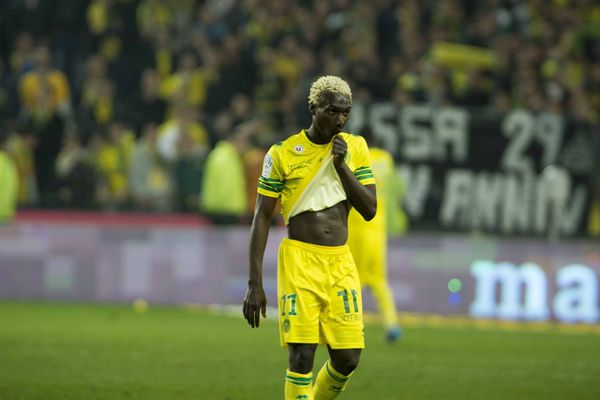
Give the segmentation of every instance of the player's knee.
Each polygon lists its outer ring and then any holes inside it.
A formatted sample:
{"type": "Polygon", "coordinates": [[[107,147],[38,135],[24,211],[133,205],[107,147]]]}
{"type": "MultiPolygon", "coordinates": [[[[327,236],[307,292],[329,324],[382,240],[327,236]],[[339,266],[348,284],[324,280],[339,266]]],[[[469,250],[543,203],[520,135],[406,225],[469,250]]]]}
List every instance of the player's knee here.
{"type": "Polygon", "coordinates": [[[335,370],[344,375],[348,375],[355,370],[359,363],[361,354],[360,350],[345,350],[347,351],[336,352],[334,356],[332,353],[331,361],[335,370]]]}
{"type": "Polygon", "coordinates": [[[316,346],[310,345],[305,345],[289,344],[289,367],[291,371],[300,373],[305,374],[313,370],[314,358],[316,346]]]}

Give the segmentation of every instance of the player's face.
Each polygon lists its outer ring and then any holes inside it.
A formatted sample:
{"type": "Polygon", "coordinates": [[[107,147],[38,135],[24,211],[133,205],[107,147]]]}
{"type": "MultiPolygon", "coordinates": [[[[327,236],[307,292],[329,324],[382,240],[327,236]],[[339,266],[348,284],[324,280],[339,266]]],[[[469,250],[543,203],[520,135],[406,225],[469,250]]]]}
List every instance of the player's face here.
{"type": "Polygon", "coordinates": [[[351,101],[349,97],[341,94],[328,93],[324,93],[322,97],[321,104],[315,108],[314,117],[314,122],[317,129],[321,136],[325,138],[331,138],[341,132],[348,121],[351,109],[351,101]]]}

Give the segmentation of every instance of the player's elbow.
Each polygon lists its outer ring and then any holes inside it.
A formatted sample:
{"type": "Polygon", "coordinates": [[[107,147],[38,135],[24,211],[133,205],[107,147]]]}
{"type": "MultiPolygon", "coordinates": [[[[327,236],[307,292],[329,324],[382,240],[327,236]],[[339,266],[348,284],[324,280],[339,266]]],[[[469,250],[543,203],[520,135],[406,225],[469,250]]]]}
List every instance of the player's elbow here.
{"type": "Polygon", "coordinates": [[[368,207],[361,213],[363,217],[366,221],[370,221],[375,217],[377,210],[377,203],[375,200],[372,205],[368,207]]]}
{"type": "Polygon", "coordinates": [[[374,212],[370,212],[363,214],[363,218],[367,221],[371,221],[375,216],[376,215],[376,211],[374,212]]]}

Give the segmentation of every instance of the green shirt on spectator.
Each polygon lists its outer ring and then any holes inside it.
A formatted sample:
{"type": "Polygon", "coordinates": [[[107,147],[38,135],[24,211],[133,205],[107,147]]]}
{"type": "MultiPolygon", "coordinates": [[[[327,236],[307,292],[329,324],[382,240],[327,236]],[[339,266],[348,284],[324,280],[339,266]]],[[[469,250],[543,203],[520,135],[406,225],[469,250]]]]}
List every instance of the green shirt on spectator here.
{"type": "Polygon", "coordinates": [[[246,210],[246,201],[245,176],[242,158],[234,145],[230,142],[224,140],[219,142],[209,154],[206,160],[203,182],[203,186],[201,200],[201,209],[208,214],[217,214],[237,216],[242,216],[246,210]]]}
{"type": "Polygon", "coordinates": [[[15,213],[18,188],[18,174],[14,163],[10,157],[4,152],[0,151],[0,223],[12,219],[15,213]]]}

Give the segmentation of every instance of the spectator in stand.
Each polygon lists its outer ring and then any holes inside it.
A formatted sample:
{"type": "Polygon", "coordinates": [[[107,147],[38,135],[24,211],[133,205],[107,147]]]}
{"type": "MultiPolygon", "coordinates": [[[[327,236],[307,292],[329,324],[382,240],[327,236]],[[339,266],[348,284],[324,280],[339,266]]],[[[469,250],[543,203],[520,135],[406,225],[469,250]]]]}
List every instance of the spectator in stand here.
{"type": "Polygon", "coordinates": [[[152,62],[150,66],[156,70],[159,78],[159,82],[168,77],[173,71],[173,63],[175,56],[175,50],[171,34],[166,30],[160,30],[151,38],[152,54],[152,62]]]}
{"type": "Polygon", "coordinates": [[[139,132],[146,123],[152,123],[157,125],[163,122],[165,119],[167,104],[159,95],[159,78],[155,69],[146,69],[142,74],[140,85],[140,92],[130,112],[129,119],[134,125],[139,132]]]}
{"type": "Polygon", "coordinates": [[[55,167],[57,179],[57,205],[61,207],[74,209],[93,209],[96,204],[97,173],[93,164],[81,142],[80,136],[75,132],[68,132],[65,137],[63,146],[57,158],[55,167]]]}
{"type": "Polygon", "coordinates": [[[156,142],[158,134],[156,125],[152,124],[147,124],[143,127],[142,136],[138,140],[134,150],[132,159],[128,174],[129,186],[134,207],[139,210],[148,211],[163,212],[172,210],[173,184],[169,171],[165,162],[159,155],[156,149],[156,142]]]}
{"type": "Polygon", "coordinates": [[[174,163],[174,178],[176,190],[175,205],[176,210],[184,212],[198,212],[198,205],[201,194],[204,165],[207,153],[207,148],[201,145],[187,132],[183,132],[178,141],[177,146],[178,152],[177,157],[174,163]]]}
{"type": "Polygon", "coordinates": [[[78,102],[79,106],[76,113],[77,121],[81,131],[87,134],[96,130],[100,127],[108,126],[115,118],[119,108],[117,103],[116,92],[114,84],[107,75],[107,66],[105,60],[98,55],[93,55],[86,61],[84,78],[80,85],[79,100],[78,102]]]}
{"type": "Polygon", "coordinates": [[[160,93],[167,101],[181,103],[186,105],[195,107],[203,105],[206,100],[207,87],[213,78],[214,74],[210,67],[211,66],[199,67],[195,53],[187,51],[179,56],[177,70],[168,76],[161,82],[160,89],[160,93]]]}
{"type": "MultiPolygon", "coordinates": [[[[244,124],[244,129],[251,130],[248,134],[249,138],[249,142],[247,147],[243,153],[243,163],[245,174],[247,216],[253,215],[256,202],[256,196],[258,185],[258,179],[262,171],[263,162],[268,150],[268,144],[258,143],[258,139],[265,130],[265,125],[263,119],[256,119],[244,124]]],[[[263,136],[270,137],[268,134],[263,136]]],[[[246,222],[251,223],[251,221],[246,222]]]]}
{"type": "Polygon", "coordinates": [[[51,88],[47,85],[37,87],[36,99],[22,114],[23,123],[27,126],[27,130],[31,133],[34,141],[33,157],[35,168],[36,183],[41,207],[51,207],[55,205],[56,189],[56,179],[54,166],[62,145],[65,125],[65,119],[58,111],[55,101],[52,96],[51,88]]]}
{"type": "Polygon", "coordinates": [[[18,77],[34,69],[36,56],[35,51],[35,44],[33,36],[31,32],[23,31],[16,36],[14,50],[9,58],[10,69],[13,76],[18,77]]]}
{"type": "Polygon", "coordinates": [[[7,152],[5,147],[7,139],[7,135],[0,131],[0,224],[4,223],[12,219],[16,211],[18,190],[18,175],[16,166],[12,159],[7,152]]]}
{"type": "Polygon", "coordinates": [[[218,50],[218,56],[216,56],[217,70],[215,73],[218,78],[213,80],[207,95],[211,101],[207,103],[205,108],[210,112],[214,112],[227,107],[232,97],[237,93],[242,93],[250,95],[256,83],[256,65],[254,57],[254,51],[244,36],[228,35],[223,40],[218,50]]]}
{"type": "Polygon", "coordinates": [[[177,156],[177,144],[181,135],[185,132],[190,135],[194,142],[204,150],[208,149],[209,141],[207,130],[200,122],[202,110],[198,108],[194,108],[182,102],[175,104],[172,117],[158,127],[158,132],[157,147],[160,155],[166,160],[170,162],[174,161],[177,156]]]}
{"type": "MultiPolygon", "coordinates": [[[[170,100],[182,99],[193,107],[201,106],[202,119],[191,123],[190,137],[205,143],[206,149],[226,137],[239,122],[248,120],[246,111],[232,115],[238,107],[264,119],[260,142],[272,142],[271,132],[294,131],[309,118],[302,95],[315,76],[326,73],[347,76],[357,93],[364,90],[370,102],[393,101],[401,107],[415,103],[437,105],[486,105],[491,115],[501,115],[517,107],[564,116],[593,127],[600,119],[600,57],[598,53],[600,12],[597,2],[496,1],[482,2],[451,0],[440,2],[374,0],[368,3],[338,0],[287,2],[241,1],[91,0],[67,7],[69,1],[12,1],[1,7],[11,19],[0,28],[0,58],[6,67],[0,90],[0,118],[15,125],[20,101],[21,120],[30,121],[36,103],[46,96],[64,124],[82,133],[84,139],[116,120],[130,123],[139,131],[144,124],[169,122],[159,128],[159,151],[172,161],[177,159],[179,138],[178,105],[170,100]],[[85,71],[82,84],[79,67],[86,58],[103,60],[85,71]],[[210,126],[211,139],[202,140],[202,122],[210,126]],[[75,121],[70,120],[68,110],[73,99],[75,121]],[[166,98],[156,99],[156,90],[162,87],[166,98]],[[74,87],[75,98],[70,99],[70,84],[74,87]],[[57,64],[52,68],[50,52],[57,64]]],[[[17,161],[20,177],[26,165],[21,157],[17,161]]],[[[19,198],[31,202],[33,190],[21,198],[22,180],[19,198]]],[[[28,128],[38,136],[39,127],[28,128]]]]}
{"type": "Polygon", "coordinates": [[[35,146],[35,140],[34,135],[24,127],[21,130],[10,135],[6,147],[14,162],[17,169],[19,186],[17,200],[19,206],[28,207],[33,207],[39,203],[39,198],[36,181],[35,166],[33,153],[35,146]]]}
{"type": "Polygon", "coordinates": [[[6,121],[11,119],[18,114],[18,101],[16,93],[16,88],[10,72],[6,67],[3,60],[0,57],[0,121],[6,121]]]}
{"type": "Polygon", "coordinates": [[[212,122],[212,125],[210,130],[211,136],[211,143],[215,144],[221,140],[228,137],[234,127],[252,119],[256,112],[253,106],[252,100],[246,95],[241,93],[237,93],[230,99],[229,107],[218,113],[212,122]]]}
{"type": "Polygon", "coordinates": [[[230,138],[221,140],[207,156],[204,172],[202,192],[200,203],[200,209],[214,224],[239,224],[247,214],[247,208],[246,200],[247,196],[243,156],[249,145],[250,136],[254,133],[252,122],[248,122],[236,128],[230,138]]]}
{"type": "Polygon", "coordinates": [[[65,74],[52,66],[52,62],[50,50],[47,46],[41,45],[35,49],[35,62],[33,70],[22,75],[19,84],[19,91],[22,109],[30,112],[34,109],[38,109],[42,107],[52,112],[60,111],[62,113],[68,113],[70,105],[70,84],[65,74]]]}
{"type": "Polygon", "coordinates": [[[172,9],[167,2],[159,0],[141,0],[138,5],[136,15],[138,28],[142,37],[153,37],[158,31],[162,32],[170,30],[172,28],[173,20],[173,14],[172,9]]]}
{"type": "Polygon", "coordinates": [[[126,209],[129,205],[129,201],[128,174],[135,141],[135,137],[134,133],[125,127],[119,122],[113,122],[107,129],[106,133],[102,131],[97,132],[91,139],[92,158],[99,174],[99,187],[98,191],[100,204],[102,208],[112,210],[126,209]]]}

